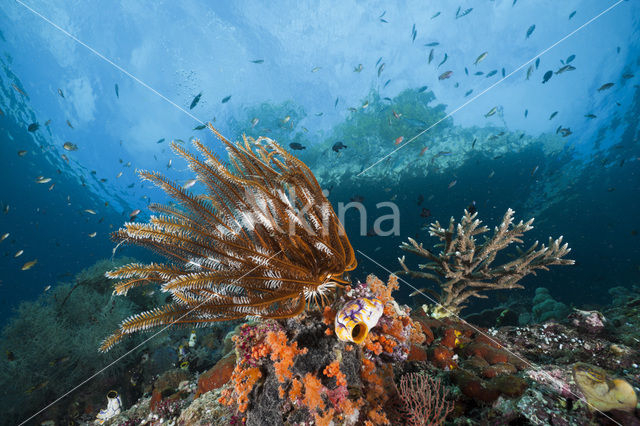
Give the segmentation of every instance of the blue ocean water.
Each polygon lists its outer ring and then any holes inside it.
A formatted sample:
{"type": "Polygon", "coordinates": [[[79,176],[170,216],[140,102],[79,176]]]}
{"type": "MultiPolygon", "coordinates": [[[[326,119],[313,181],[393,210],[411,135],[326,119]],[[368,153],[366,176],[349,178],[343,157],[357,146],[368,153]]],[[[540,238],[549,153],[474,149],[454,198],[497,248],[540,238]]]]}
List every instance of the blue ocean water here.
{"type": "MultiPolygon", "coordinates": [[[[289,149],[313,170],[337,211],[339,203],[360,202],[368,213],[364,227],[355,209],[346,211],[345,228],[358,255],[359,267],[351,276],[362,281],[370,272],[382,276],[399,269],[400,243],[410,237],[433,244],[424,227],[434,220],[446,223],[474,203],[481,219],[492,228],[510,206],[519,220],[535,217],[535,229],[526,234],[525,243],[563,236],[577,265],[556,268],[522,280],[526,288],[516,296],[496,293],[468,308],[476,311],[508,296],[531,298],[536,287],[545,287],[564,304],[597,306],[608,303],[610,287],[637,285],[640,278],[639,212],[640,208],[640,124],[640,6],[637,1],[542,0],[359,2],[151,2],[40,1],[20,0],[0,4],[0,123],[2,170],[0,234],[9,234],[0,244],[0,323],[6,324],[21,301],[31,301],[103,258],[111,259],[115,245],[108,237],[139,209],[138,221],[149,219],[148,202],[167,202],[167,196],[134,173],[138,169],[159,171],[183,185],[194,176],[168,146],[173,139],[188,147],[190,138],[201,138],[223,159],[226,154],[212,132],[197,127],[210,121],[228,139],[239,140],[243,134],[272,137],[284,146],[296,143],[305,149],[289,149]],[[375,204],[387,202],[396,206],[398,230],[391,236],[374,235],[375,219],[395,211],[375,204]],[[21,269],[32,260],[38,260],[29,270],[21,269]],[[348,148],[330,149],[339,141],[348,148]]],[[[125,246],[116,253],[144,260],[155,259],[151,253],[125,246]]],[[[398,299],[411,303],[406,287],[398,299]]],[[[393,221],[388,219],[381,227],[389,230],[393,221]]]]}

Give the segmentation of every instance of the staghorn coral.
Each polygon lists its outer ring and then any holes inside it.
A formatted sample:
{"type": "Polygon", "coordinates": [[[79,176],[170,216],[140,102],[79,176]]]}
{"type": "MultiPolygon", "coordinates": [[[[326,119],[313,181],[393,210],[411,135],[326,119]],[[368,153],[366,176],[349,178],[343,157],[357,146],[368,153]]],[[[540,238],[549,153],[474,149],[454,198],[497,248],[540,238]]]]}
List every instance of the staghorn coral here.
{"type": "MultiPolygon", "coordinates": [[[[461,222],[456,226],[453,216],[447,228],[443,228],[437,220],[429,226],[429,236],[436,236],[442,242],[434,246],[442,249],[437,255],[410,238],[399,247],[404,250],[429,259],[428,263],[419,265],[420,271],[410,270],[405,264],[405,257],[398,258],[403,270],[398,273],[417,278],[425,278],[436,282],[442,288],[438,298],[439,305],[430,313],[435,317],[444,317],[459,314],[465,307],[464,303],[471,297],[486,298],[481,292],[486,290],[523,288],[517,281],[529,274],[534,274],[537,269],[548,270],[548,265],[572,265],[574,260],[562,259],[570,250],[567,244],[561,245],[562,237],[555,240],[549,238],[548,246],[542,245],[539,249],[537,240],[526,252],[517,248],[519,257],[500,265],[492,265],[498,253],[512,243],[522,243],[521,236],[532,228],[533,218],[526,222],[521,221],[514,225],[513,220],[514,210],[508,209],[503,218],[500,226],[496,227],[491,238],[484,236],[484,242],[477,244],[476,236],[488,232],[489,228],[481,225],[481,221],[476,219],[477,213],[472,214],[465,210],[461,222]]],[[[411,295],[429,290],[421,289],[411,295]]]]}
{"type": "Polygon", "coordinates": [[[188,162],[190,168],[207,190],[206,194],[194,195],[156,172],[140,172],[141,177],[154,183],[178,201],[177,206],[152,204],[149,208],[161,215],[152,217],[149,223],[128,223],[113,234],[114,240],[147,247],[170,259],[167,263],[129,264],[108,273],[107,277],[126,280],[116,285],[115,293],[124,295],[132,288],[147,284],[162,284],[162,291],[171,293],[173,302],[127,318],[116,332],[102,343],[101,350],[106,352],[125,335],[153,327],[176,324],[208,325],[214,322],[252,317],[277,319],[295,316],[303,311],[308,300],[325,302],[327,292],[343,281],[342,274],[356,267],[355,255],[340,223],[312,173],[305,164],[288,153],[274,141],[266,137],[244,138],[244,144],[231,143],[209,126],[225,145],[229,154],[231,165],[225,165],[197,139],[192,143],[204,157],[203,161],[175,143],[171,147],[188,162]]]}

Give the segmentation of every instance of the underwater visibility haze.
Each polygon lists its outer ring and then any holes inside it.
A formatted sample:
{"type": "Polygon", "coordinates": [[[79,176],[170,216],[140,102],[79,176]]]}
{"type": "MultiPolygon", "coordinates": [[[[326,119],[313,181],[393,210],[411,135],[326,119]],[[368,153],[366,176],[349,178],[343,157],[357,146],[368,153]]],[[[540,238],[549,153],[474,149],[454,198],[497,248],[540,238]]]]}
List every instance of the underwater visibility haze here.
{"type": "Polygon", "coordinates": [[[489,0],[377,2],[201,2],[11,0],[0,4],[0,129],[3,184],[0,191],[0,424],[370,425],[515,424],[639,424],[637,393],[640,382],[640,144],[640,4],[633,0],[489,0]]]}

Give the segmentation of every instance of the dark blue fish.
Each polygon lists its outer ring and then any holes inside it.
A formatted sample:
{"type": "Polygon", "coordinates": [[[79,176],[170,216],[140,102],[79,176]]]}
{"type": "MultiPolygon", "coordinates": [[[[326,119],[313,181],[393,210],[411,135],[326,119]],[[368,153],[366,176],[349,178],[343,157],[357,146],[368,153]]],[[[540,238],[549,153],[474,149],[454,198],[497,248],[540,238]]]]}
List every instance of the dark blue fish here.
{"type": "Polygon", "coordinates": [[[540,62],[540,58],[537,58],[535,64],[535,68],[538,69],[540,62]]]}
{"type": "Polygon", "coordinates": [[[528,109],[525,109],[524,116],[526,119],[528,115],[528,109]]]}
{"type": "Polygon", "coordinates": [[[465,74],[468,75],[469,75],[469,73],[467,67],[465,67],[464,70],[465,70],[465,74]]]}
{"type": "Polygon", "coordinates": [[[549,119],[550,120],[552,120],[558,113],[558,111],[553,112],[550,116],[549,119]]]}
{"type": "Polygon", "coordinates": [[[527,39],[531,36],[534,31],[536,27],[535,24],[529,27],[526,33],[526,39],[527,39]]]}
{"type": "Polygon", "coordinates": [[[517,1],[518,0],[513,0],[512,7],[515,6],[515,5],[517,1]]]}
{"type": "Polygon", "coordinates": [[[473,91],[473,89],[471,89],[467,91],[464,96],[466,97],[470,95],[473,91]]]}
{"type": "Polygon", "coordinates": [[[426,89],[427,91],[428,86],[422,86],[422,87],[418,89],[418,93],[421,93],[425,91],[426,89]]]}
{"type": "Polygon", "coordinates": [[[447,61],[448,57],[447,53],[445,53],[444,59],[442,61],[438,66],[438,68],[442,65],[447,61]]]}
{"type": "Polygon", "coordinates": [[[165,138],[162,138],[158,140],[157,143],[158,144],[160,144],[164,142],[165,140],[165,138]]]}
{"type": "Polygon", "coordinates": [[[341,142],[343,141],[338,141],[332,146],[332,150],[335,152],[339,152],[342,148],[343,149],[348,147],[341,142]]]}
{"type": "Polygon", "coordinates": [[[195,96],[190,105],[190,110],[194,108],[198,103],[200,100],[202,93],[200,93],[196,96],[195,96]]]}
{"type": "Polygon", "coordinates": [[[415,24],[413,24],[412,31],[412,42],[414,42],[417,35],[417,30],[416,32],[415,24]]]}
{"type": "Polygon", "coordinates": [[[255,64],[260,64],[264,63],[264,60],[262,59],[257,59],[259,60],[255,60],[249,61],[255,64]]]}
{"type": "Polygon", "coordinates": [[[380,22],[384,23],[388,23],[388,21],[382,18],[381,17],[380,22]]]}
{"type": "Polygon", "coordinates": [[[431,19],[433,19],[437,17],[442,13],[440,12],[438,12],[432,16],[431,19]]]}
{"type": "Polygon", "coordinates": [[[377,61],[375,66],[377,67],[380,62],[381,62],[382,58],[381,56],[377,61]]]}
{"type": "Polygon", "coordinates": [[[568,64],[572,62],[575,58],[575,55],[573,54],[569,56],[566,60],[566,64],[568,64]]]}
{"type": "Polygon", "coordinates": [[[296,142],[294,142],[289,144],[290,148],[294,150],[302,150],[306,149],[306,147],[296,142]]]}
{"type": "Polygon", "coordinates": [[[338,101],[339,101],[339,97],[337,97],[334,103],[334,108],[337,107],[338,101]]]}
{"type": "Polygon", "coordinates": [[[553,73],[553,71],[549,70],[544,74],[542,83],[544,84],[545,83],[552,77],[553,73]]]}
{"type": "Polygon", "coordinates": [[[115,85],[115,92],[118,99],[119,99],[119,88],[117,82],[115,85]]]}
{"type": "Polygon", "coordinates": [[[391,79],[388,80],[384,83],[383,88],[386,88],[389,83],[390,83],[391,79]]]}
{"type": "Polygon", "coordinates": [[[439,42],[431,42],[424,45],[426,47],[434,47],[439,45],[439,42]]]}
{"type": "Polygon", "coordinates": [[[486,76],[486,78],[492,77],[492,76],[496,75],[498,71],[497,70],[493,70],[489,72],[486,76]]]}
{"type": "Polygon", "coordinates": [[[202,130],[206,128],[206,125],[202,124],[203,125],[199,125],[193,128],[193,130],[202,130]]]}
{"type": "Polygon", "coordinates": [[[575,17],[576,12],[575,10],[569,15],[569,19],[571,19],[574,15],[575,17]]]}
{"type": "Polygon", "coordinates": [[[230,95],[225,97],[224,97],[221,102],[222,103],[226,103],[230,100],[232,96],[230,95]]]}
{"type": "Polygon", "coordinates": [[[619,46],[617,46],[616,51],[618,54],[620,53],[621,49],[619,46]]]}
{"type": "Polygon", "coordinates": [[[31,123],[28,127],[28,131],[30,132],[34,132],[38,130],[40,126],[39,125],[38,123],[31,123]]]}
{"type": "Polygon", "coordinates": [[[502,68],[501,73],[502,77],[504,78],[506,74],[505,72],[505,68],[502,68]]]}
{"type": "Polygon", "coordinates": [[[477,76],[481,75],[484,75],[484,72],[480,71],[477,72],[473,74],[477,76]]]}

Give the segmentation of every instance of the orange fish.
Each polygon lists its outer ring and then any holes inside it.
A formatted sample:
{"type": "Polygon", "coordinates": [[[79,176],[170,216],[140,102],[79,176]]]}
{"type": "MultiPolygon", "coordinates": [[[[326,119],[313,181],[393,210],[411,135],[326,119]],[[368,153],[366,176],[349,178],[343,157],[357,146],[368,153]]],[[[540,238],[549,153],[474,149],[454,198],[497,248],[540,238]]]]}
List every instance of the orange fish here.
{"type": "Polygon", "coordinates": [[[402,136],[398,137],[395,141],[395,145],[398,145],[403,142],[404,138],[405,137],[402,136]]]}
{"type": "Polygon", "coordinates": [[[426,147],[423,147],[419,154],[419,156],[423,156],[424,154],[428,149],[428,147],[424,146],[426,147]]]}
{"type": "Polygon", "coordinates": [[[392,112],[395,118],[398,119],[400,118],[401,114],[399,114],[392,110],[392,112]]]}

